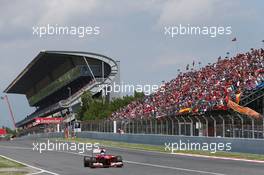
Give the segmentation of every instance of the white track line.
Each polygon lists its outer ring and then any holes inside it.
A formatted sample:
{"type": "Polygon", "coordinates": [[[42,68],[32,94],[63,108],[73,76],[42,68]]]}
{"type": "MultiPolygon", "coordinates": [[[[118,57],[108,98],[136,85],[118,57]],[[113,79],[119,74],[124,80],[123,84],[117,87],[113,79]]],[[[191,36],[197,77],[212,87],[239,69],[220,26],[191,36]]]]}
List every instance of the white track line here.
{"type": "Polygon", "coordinates": [[[183,171],[198,173],[206,174],[217,175],[224,175],[226,174],[212,172],[204,171],[189,169],[174,167],[159,165],[151,164],[147,163],[143,163],[130,161],[125,161],[123,162],[134,164],[148,166],[159,168],[169,169],[183,171]]]}
{"type": "MultiPolygon", "coordinates": [[[[140,152],[145,152],[161,154],[172,155],[177,155],[189,157],[194,157],[203,158],[212,159],[225,160],[238,161],[254,163],[264,163],[264,161],[262,160],[254,160],[239,158],[224,157],[216,156],[211,156],[195,154],[183,153],[178,153],[162,152],[157,151],[143,150],[136,147],[124,148],[125,147],[111,146],[105,146],[105,147],[118,149],[125,150],[132,150],[140,152]]],[[[69,143],[71,143],[70,141],[69,143]]]]}
{"type": "MultiPolygon", "coordinates": [[[[138,162],[130,161],[126,160],[122,160],[125,162],[130,164],[134,164],[144,166],[151,166],[151,167],[167,169],[183,171],[190,172],[206,174],[215,175],[226,175],[226,174],[211,172],[207,171],[203,171],[191,169],[187,169],[183,168],[175,167],[166,166],[153,164],[138,162]]],[[[61,151],[53,151],[56,152],[65,153],[77,155],[82,156],[91,156],[89,155],[75,152],[61,151]]],[[[14,149],[30,149],[30,150],[33,148],[21,147],[5,147],[11,149],[13,148],[14,149]]],[[[46,171],[46,172],[48,171],[44,170],[42,171],[46,171]]],[[[54,174],[52,175],[56,175],[58,174],[54,174]]],[[[1,145],[0,147],[2,147],[1,145]]],[[[52,152],[51,150],[50,152],[52,152]]]]}
{"type": "MultiPolygon", "coordinates": [[[[167,169],[183,171],[199,173],[205,174],[216,175],[227,175],[225,174],[212,172],[204,171],[189,169],[174,167],[160,165],[145,163],[131,161],[125,160],[122,161],[130,164],[134,164],[144,166],[151,166],[151,167],[167,169]]],[[[92,156],[80,153],[72,152],[61,151],[57,151],[55,152],[60,152],[65,153],[72,154],[76,155],[87,156],[91,157],[92,156]]]]}
{"type": "MultiPolygon", "coordinates": [[[[131,161],[125,160],[122,161],[124,162],[132,164],[147,166],[149,166],[153,167],[166,169],[177,170],[191,172],[206,174],[217,175],[227,175],[225,174],[212,172],[204,171],[189,169],[174,167],[159,165],[146,163],[138,162],[131,161]]],[[[61,152],[72,154],[84,156],[91,156],[89,155],[78,153],[72,152],[58,151],[61,152]]]]}
{"type": "Polygon", "coordinates": [[[205,158],[210,159],[214,159],[225,160],[240,161],[246,162],[257,163],[264,163],[264,161],[259,160],[255,160],[243,159],[237,158],[221,157],[214,156],[198,155],[193,154],[177,153],[172,153],[170,154],[177,155],[187,156],[194,157],[205,158]]]}
{"type": "Polygon", "coordinates": [[[248,162],[255,163],[264,163],[264,161],[260,160],[254,160],[238,158],[225,157],[213,156],[202,155],[196,154],[180,153],[175,153],[163,152],[155,151],[145,150],[141,150],[135,147],[136,148],[124,148],[120,147],[106,146],[106,147],[119,149],[128,150],[132,150],[142,152],[156,153],[161,154],[172,155],[176,155],[192,157],[204,158],[211,159],[227,160],[236,161],[248,162]]]}
{"type": "MultiPolygon", "coordinates": [[[[39,172],[35,173],[31,173],[27,174],[30,175],[42,173],[46,173],[54,175],[59,175],[59,174],[46,170],[45,170],[41,168],[36,167],[20,161],[15,160],[11,158],[1,155],[0,156],[1,157],[2,157],[9,160],[23,165],[28,167],[41,171],[39,172]]],[[[18,146],[17,148],[19,148],[18,146]]],[[[21,148],[23,148],[22,146],[21,148]]]]}
{"type": "Polygon", "coordinates": [[[45,173],[44,171],[40,171],[38,172],[27,174],[28,175],[34,175],[38,174],[45,173]]]}

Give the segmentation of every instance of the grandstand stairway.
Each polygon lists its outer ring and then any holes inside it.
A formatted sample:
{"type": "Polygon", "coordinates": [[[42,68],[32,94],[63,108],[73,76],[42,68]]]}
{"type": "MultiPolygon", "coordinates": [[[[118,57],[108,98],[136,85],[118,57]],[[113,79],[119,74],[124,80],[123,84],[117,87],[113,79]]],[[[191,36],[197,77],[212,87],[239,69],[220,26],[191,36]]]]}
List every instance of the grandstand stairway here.
{"type": "Polygon", "coordinates": [[[263,87],[259,89],[258,89],[247,95],[241,99],[240,104],[242,106],[246,106],[255,101],[263,97],[264,97],[264,87],[263,87]]]}
{"type": "Polygon", "coordinates": [[[79,103],[81,103],[81,97],[84,92],[89,91],[90,91],[93,96],[102,90],[102,87],[105,87],[113,83],[114,80],[118,72],[118,66],[116,62],[112,60],[108,59],[104,57],[99,58],[106,63],[110,65],[111,69],[111,71],[108,77],[104,78],[96,78],[92,81],[70,97],[68,99],[62,100],[59,102],[59,106],[62,108],[68,108],[79,103]]]}

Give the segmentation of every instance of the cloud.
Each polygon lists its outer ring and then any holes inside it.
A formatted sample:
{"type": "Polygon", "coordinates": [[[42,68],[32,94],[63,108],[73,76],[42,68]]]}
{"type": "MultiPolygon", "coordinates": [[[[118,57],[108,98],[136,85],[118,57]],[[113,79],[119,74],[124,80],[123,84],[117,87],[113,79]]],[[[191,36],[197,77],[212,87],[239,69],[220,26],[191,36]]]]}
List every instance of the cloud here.
{"type": "Polygon", "coordinates": [[[0,40],[10,41],[9,42],[17,39],[21,39],[28,38],[32,37],[32,27],[37,25],[58,24],[74,24],[80,20],[78,19],[86,20],[90,19],[89,17],[93,14],[95,14],[94,10],[98,8],[102,1],[92,0],[73,0],[58,0],[54,1],[44,0],[40,2],[42,3],[32,0],[27,0],[23,1],[17,1],[12,3],[8,3],[4,1],[5,3],[1,4],[0,9],[1,20],[0,25],[0,40]]]}
{"type": "Polygon", "coordinates": [[[218,24],[227,21],[234,23],[234,19],[237,20],[253,19],[253,17],[257,17],[258,14],[252,5],[253,4],[242,3],[239,1],[231,1],[209,0],[204,0],[200,1],[194,0],[169,0],[163,5],[157,24],[161,26],[170,24],[170,25],[182,23],[180,24],[192,24],[201,25],[209,23],[218,24]]]}
{"type": "Polygon", "coordinates": [[[69,0],[61,0],[53,1],[46,0],[44,3],[46,12],[44,13],[39,17],[38,24],[54,24],[58,23],[60,24],[64,24],[70,21],[72,22],[73,21],[79,18],[84,18],[88,19],[90,15],[99,10],[99,6],[102,5],[102,1],[94,0],[73,0],[75,1],[69,0]]]}
{"type": "Polygon", "coordinates": [[[69,26],[72,25],[97,25],[99,24],[105,28],[110,27],[118,22],[126,22],[126,18],[136,17],[136,15],[144,13],[147,17],[150,14],[156,14],[162,5],[164,3],[160,0],[140,1],[126,1],[120,0],[114,1],[92,0],[58,0],[54,1],[46,0],[42,0],[41,3],[33,0],[18,1],[11,3],[5,0],[0,7],[0,14],[1,18],[0,23],[0,41],[15,42],[19,39],[23,39],[27,40],[32,37],[32,27],[34,26],[51,24],[65,25],[69,26]]]}
{"type": "Polygon", "coordinates": [[[186,23],[196,22],[201,21],[208,20],[212,14],[212,12],[214,8],[214,6],[217,1],[207,0],[198,1],[196,0],[187,0],[189,1],[183,0],[171,0],[173,1],[168,1],[164,4],[158,23],[161,24],[169,24],[177,22],[186,23]]]}

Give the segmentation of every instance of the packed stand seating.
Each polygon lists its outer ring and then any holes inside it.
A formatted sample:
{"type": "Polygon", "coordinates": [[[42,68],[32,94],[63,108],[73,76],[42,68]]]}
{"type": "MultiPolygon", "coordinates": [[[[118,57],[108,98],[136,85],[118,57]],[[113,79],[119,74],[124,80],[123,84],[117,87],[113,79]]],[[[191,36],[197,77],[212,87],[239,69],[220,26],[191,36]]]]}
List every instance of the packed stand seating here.
{"type": "Polygon", "coordinates": [[[159,117],[170,114],[193,113],[201,114],[207,111],[216,110],[226,110],[227,98],[235,99],[237,95],[247,91],[251,91],[259,87],[263,87],[264,79],[264,49],[251,49],[251,51],[243,54],[238,54],[231,58],[221,59],[219,57],[217,62],[206,66],[199,70],[191,71],[185,73],[181,73],[174,79],[169,82],[165,83],[165,85],[156,92],[148,96],[145,96],[143,100],[133,102],[113,113],[110,119],[122,119],[150,117],[159,117]]]}

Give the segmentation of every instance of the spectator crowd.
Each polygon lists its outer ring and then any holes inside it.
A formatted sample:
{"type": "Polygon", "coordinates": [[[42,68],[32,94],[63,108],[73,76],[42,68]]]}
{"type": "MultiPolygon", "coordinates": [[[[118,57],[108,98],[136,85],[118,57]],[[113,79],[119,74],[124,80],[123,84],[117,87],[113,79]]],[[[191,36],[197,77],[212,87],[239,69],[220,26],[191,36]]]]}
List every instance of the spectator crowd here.
{"type": "Polygon", "coordinates": [[[240,96],[243,96],[243,92],[247,92],[263,86],[264,80],[264,49],[251,49],[249,52],[235,55],[234,57],[222,59],[220,56],[215,64],[208,64],[208,65],[198,70],[192,70],[184,73],[180,72],[176,78],[164,84],[163,87],[156,92],[143,98],[143,99],[135,101],[120,109],[112,114],[111,119],[126,119],[131,118],[156,117],[161,117],[170,114],[178,115],[184,113],[197,113],[199,114],[214,110],[227,110],[227,100],[230,99],[239,103],[240,96]]]}

